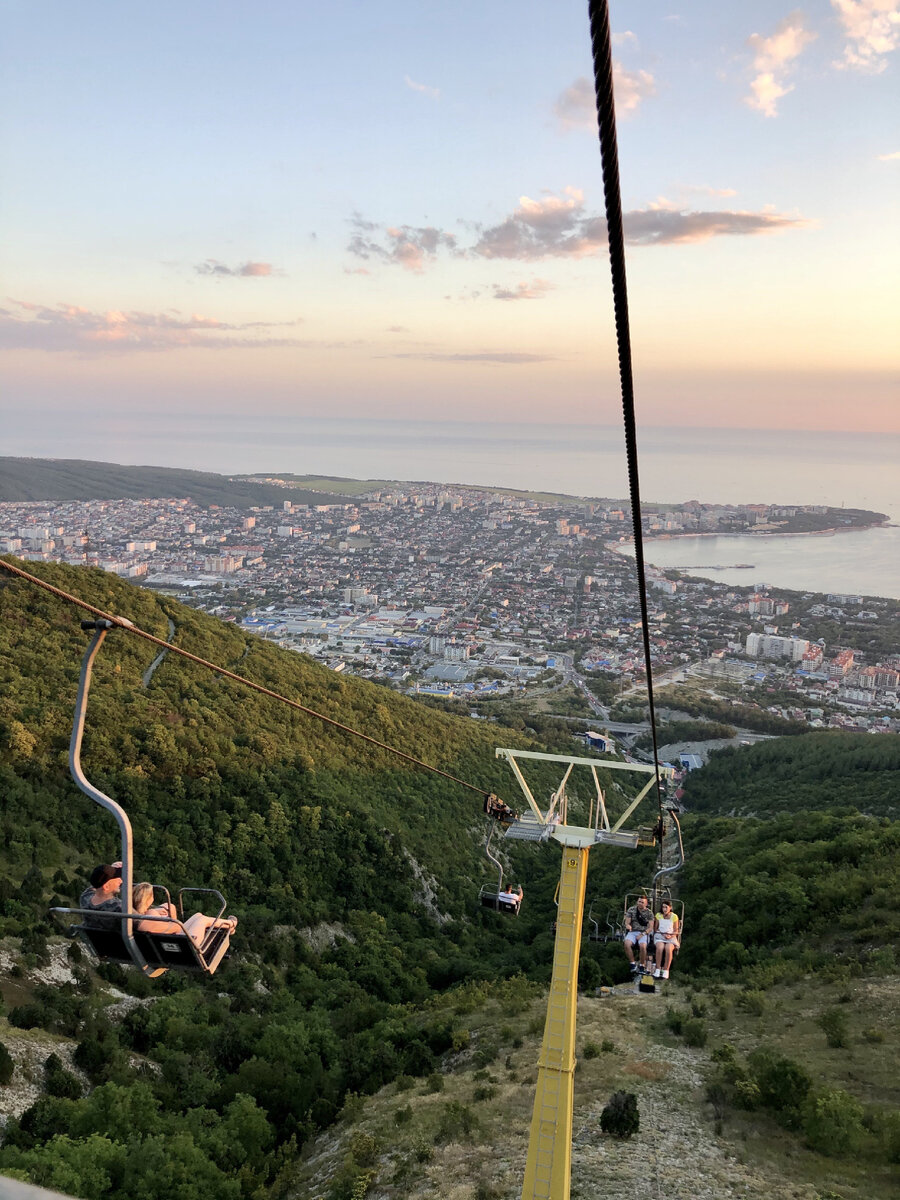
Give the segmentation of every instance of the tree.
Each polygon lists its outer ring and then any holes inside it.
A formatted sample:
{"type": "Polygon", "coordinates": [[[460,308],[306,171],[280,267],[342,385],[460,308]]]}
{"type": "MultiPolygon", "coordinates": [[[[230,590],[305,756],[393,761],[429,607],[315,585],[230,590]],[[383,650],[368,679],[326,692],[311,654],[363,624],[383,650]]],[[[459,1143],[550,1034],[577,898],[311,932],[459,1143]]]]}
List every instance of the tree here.
{"type": "Polygon", "coordinates": [[[857,1100],[845,1091],[836,1088],[825,1090],[811,1097],[804,1113],[803,1128],[810,1146],[821,1153],[834,1157],[840,1157],[851,1153],[857,1145],[862,1132],[863,1109],[857,1100]]]}
{"type": "Polygon", "coordinates": [[[0,1085],[5,1085],[9,1083],[14,1073],[15,1065],[14,1061],[7,1048],[3,1043],[0,1043],[0,1085]]]}
{"type": "Polygon", "coordinates": [[[600,1125],[603,1132],[622,1139],[627,1139],[637,1133],[640,1127],[640,1121],[636,1094],[617,1090],[611,1097],[601,1114],[600,1125]]]}

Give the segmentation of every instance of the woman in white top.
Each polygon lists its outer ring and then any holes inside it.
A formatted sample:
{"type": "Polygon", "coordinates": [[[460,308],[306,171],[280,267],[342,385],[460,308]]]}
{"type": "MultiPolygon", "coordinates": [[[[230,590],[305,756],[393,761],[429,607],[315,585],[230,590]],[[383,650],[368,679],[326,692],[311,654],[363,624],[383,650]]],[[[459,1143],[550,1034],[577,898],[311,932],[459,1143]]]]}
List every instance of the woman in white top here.
{"type": "Polygon", "coordinates": [[[675,950],[679,948],[679,920],[677,914],[673,913],[671,902],[665,900],[661,901],[661,911],[657,913],[654,923],[654,941],[656,964],[653,977],[665,979],[669,978],[669,973],[675,950]]]}
{"type": "Polygon", "coordinates": [[[208,931],[212,926],[228,928],[228,939],[237,927],[237,918],[232,916],[221,921],[198,912],[179,925],[175,906],[170,903],[152,907],[154,895],[153,887],[148,881],[136,884],[133,890],[133,911],[148,917],[168,917],[170,920],[142,920],[137,923],[136,927],[139,932],[174,934],[187,933],[198,947],[202,946],[208,931]]]}

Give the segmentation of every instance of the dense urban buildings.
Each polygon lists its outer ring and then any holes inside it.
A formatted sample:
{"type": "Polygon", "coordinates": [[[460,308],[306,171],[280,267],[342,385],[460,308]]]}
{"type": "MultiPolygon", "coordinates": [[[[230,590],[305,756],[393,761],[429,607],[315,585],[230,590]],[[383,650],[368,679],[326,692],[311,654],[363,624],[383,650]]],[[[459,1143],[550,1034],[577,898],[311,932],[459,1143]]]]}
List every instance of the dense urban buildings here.
{"type": "MultiPolygon", "coordinates": [[[[632,560],[620,552],[631,528],[624,507],[573,499],[544,501],[512,493],[409,484],[316,506],[200,507],[186,499],[0,503],[0,550],[27,559],[93,565],[170,594],[332,666],[418,693],[473,700],[568,682],[582,689],[595,714],[606,715],[592,683],[602,678],[611,697],[642,681],[642,633],[632,560]]],[[[791,596],[752,582],[744,589],[650,569],[650,642],[656,675],[676,681],[689,672],[715,690],[717,680],[729,679],[756,693],[778,692],[778,715],[819,724],[897,728],[900,658],[895,644],[864,651],[847,630],[876,627],[899,607],[893,602],[854,596],[791,596]]],[[[787,521],[825,510],[757,505],[726,507],[693,502],[643,514],[647,536],[703,531],[776,530],[787,521]]]]}

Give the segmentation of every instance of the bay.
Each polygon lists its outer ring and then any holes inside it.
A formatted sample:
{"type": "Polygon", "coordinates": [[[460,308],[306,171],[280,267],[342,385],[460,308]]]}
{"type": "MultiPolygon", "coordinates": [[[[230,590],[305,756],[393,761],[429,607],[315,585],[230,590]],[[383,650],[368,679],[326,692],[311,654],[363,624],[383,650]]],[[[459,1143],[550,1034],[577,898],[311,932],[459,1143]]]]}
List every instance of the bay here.
{"type": "MultiPolygon", "coordinates": [[[[900,598],[900,526],[836,533],[832,536],[814,535],[765,535],[684,537],[646,541],[644,549],[646,563],[665,569],[676,569],[690,575],[758,589],[764,584],[802,591],[900,598]],[[752,563],[752,569],[735,569],[737,563],[752,563]]],[[[622,551],[634,556],[633,544],[622,551]]]]}
{"type": "MultiPolygon", "coordinates": [[[[86,421],[84,414],[62,409],[51,416],[18,412],[16,421],[3,420],[2,454],[95,459],[120,463],[183,467],[229,473],[305,474],[482,485],[623,500],[629,494],[622,429],[592,425],[538,424],[316,417],[258,412],[241,413],[121,411],[105,419],[86,421]]],[[[900,521],[900,434],[669,427],[639,430],[640,487],[645,504],[698,500],[710,503],[823,504],[875,510],[900,521]]],[[[764,542],[724,539],[701,539],[702,549],[684,540],[654,543],[654,562],[682,569],[710,564],[756,563],[755,571],[709,573],[730,583],[763,581],[785,587],[900,597],[900,529],[875,529],[826,538],[767,538],[764,542]]]]}

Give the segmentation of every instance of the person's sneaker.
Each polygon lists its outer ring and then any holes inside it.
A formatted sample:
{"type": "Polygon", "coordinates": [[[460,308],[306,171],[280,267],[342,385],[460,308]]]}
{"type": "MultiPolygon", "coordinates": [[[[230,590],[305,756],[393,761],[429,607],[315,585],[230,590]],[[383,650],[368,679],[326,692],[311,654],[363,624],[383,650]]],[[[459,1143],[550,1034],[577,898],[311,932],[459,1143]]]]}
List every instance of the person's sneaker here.
{"type": "Polygon", "coordinates": [[[639,968],[637,963],[630,963],[630,969],[633,975],[638,972],[639,968]]]}
{"type": "Polygon", "coordinates": [[[666,979],[670,978],[669,977],[669,970],[665,969],[661,971],[661,978],[666,979]]]}
{"type": "Polygon", "coordinates": [[[662,978],[662,973],[661,969],[657,967],[653,972],[653,978],[662,978]]]}

